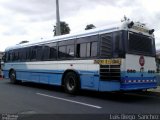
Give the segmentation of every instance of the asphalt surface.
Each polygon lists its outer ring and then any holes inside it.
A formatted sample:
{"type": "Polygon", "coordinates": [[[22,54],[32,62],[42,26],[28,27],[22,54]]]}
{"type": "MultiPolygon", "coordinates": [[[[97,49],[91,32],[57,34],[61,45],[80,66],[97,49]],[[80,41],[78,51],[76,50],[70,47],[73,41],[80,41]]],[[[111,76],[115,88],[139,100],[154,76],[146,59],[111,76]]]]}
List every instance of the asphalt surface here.
{"type": "Polygon", "coordinates": [[[11,84],[8,80],[4,79],[6,80],[0,80],[0,113],[23,114],[111,114],[116,114],[114,113],[121,114],[139,114],[144,113],[148,114],[155,113],[153,114],[160,113],[160,94],[156,92],[150,92],[152,91],[147,92],[127,93],[115,93],[107,92],[103,93],[88,91],[81,91],[79,95],[76,96],[70,95],[64,92],[63,88],[59,87],[39,84],[25,82],[25,83],[19,85],[11,84]]]}

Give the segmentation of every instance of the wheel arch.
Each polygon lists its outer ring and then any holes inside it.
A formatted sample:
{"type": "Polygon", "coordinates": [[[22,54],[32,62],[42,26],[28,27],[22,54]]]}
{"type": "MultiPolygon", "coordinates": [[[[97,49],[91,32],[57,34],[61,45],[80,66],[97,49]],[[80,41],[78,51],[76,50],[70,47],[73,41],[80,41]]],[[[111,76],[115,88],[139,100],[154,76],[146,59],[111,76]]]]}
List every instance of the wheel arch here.
{"type": "Polygon", "coordinates": [[[14,68],[11,68],[9,71],[8,75],[10,78],[10,75],[11,71],[15,71],[14,68]]]}

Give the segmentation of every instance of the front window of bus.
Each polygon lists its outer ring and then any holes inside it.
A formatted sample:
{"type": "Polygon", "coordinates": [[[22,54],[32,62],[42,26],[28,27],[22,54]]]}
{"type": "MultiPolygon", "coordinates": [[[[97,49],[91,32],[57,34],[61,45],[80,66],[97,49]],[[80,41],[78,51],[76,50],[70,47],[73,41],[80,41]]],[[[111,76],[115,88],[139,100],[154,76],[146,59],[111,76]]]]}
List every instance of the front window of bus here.
{"type": "Polygon", "coordinates": [[[153,38],[145,35],[143,35],[139,33],[139,34],[137,33],[129,32],[128,37],[128,53],[136,54],[140,55],[155,56],[155,43],[153,38]]]}
{"type": "Polygon", "coordinates": [[[123,32],[121,31],[116,31],[118,32],[114,32],[113,35],[113,57],[116,58],[124,58],[125,57],[124,46],[122,36],[123,36],[123,32]]]}

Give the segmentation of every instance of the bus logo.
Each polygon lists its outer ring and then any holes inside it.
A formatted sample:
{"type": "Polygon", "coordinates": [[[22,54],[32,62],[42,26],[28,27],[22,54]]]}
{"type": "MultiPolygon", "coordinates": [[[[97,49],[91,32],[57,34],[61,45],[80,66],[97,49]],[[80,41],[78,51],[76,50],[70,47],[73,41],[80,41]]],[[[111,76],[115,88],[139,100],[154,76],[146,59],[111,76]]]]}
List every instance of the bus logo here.
{"type": "Polygon", "coordinates": [[[144,56],[140,56],[139,60],[139,64],[142,66],[144,66],[145,62],[144,56]]]}

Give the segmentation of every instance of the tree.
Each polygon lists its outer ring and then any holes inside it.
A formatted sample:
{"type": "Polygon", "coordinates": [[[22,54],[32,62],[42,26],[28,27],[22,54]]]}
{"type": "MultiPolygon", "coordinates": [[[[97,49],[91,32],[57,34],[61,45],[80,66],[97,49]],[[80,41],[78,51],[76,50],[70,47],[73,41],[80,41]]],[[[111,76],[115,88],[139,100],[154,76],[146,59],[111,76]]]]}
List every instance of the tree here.
{"type": "MultiPolygon", "coordinates": [[[[66,22],[62,21],[61,20],[60,25],[61,29],[60,27],[61,31],[61,35],[68,34],[70,33],[70,29],[68,24],[66,22]]],[[[56,35],[56,26],[54,26],[54,31],[53,29],[54,35],[55,37],[56,35]]]]}
{"type": "Polygon", "coordinates": [[[23,41],[22,41],[18,44],[22,44],[30,42],[26,40],[25,40],[23,41]]]}
{"type": "Polygon", "coordinates": [[[90,24],[86,26],[85,30],[87,30],[97,28],[92,24],[90,24]]]}

